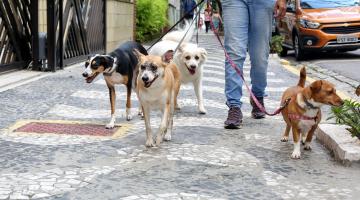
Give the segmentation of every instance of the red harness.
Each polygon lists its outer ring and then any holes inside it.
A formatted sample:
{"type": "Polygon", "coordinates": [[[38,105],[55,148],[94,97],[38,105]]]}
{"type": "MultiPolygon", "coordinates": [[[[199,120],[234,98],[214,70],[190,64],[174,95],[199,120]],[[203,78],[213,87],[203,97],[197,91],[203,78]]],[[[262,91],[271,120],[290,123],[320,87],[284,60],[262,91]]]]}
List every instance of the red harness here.
{"type": "Polygon", "coordinates": [[[317,117],[318,116],[313,117],[309,117],[304,115],[301,115],[290,113],[289,112],[288,116],[290,119],[295,120],[312,120],[316,121],[317,117]]]}

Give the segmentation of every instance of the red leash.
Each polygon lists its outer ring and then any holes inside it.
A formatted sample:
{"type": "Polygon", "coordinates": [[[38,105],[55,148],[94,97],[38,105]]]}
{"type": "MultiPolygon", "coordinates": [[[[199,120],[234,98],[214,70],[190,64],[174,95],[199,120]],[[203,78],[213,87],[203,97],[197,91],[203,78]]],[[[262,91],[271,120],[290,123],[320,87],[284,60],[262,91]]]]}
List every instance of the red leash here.
{"type": "Polygon", "coordinates": [[[272,116],[279,114],[289,103],[291,99],[290,98],[286,99],[286,100],[283,105],[282,105],[276,110],[272,113],[268,113],[264,107],[265,106],[262,106],[253,93],[246,82],[242,72],[239,68],[230,57],[227,52],[223,44],[217,31],[214,26],[212,19],[211,17],[210,19],[210,23],[211,29],[215,35],[219,42],[225,54],[226,59],[228,60],[230,64],[237,73],[241,78],[244,84],[252,99],[258,108],[267,115],[272,116]]]}

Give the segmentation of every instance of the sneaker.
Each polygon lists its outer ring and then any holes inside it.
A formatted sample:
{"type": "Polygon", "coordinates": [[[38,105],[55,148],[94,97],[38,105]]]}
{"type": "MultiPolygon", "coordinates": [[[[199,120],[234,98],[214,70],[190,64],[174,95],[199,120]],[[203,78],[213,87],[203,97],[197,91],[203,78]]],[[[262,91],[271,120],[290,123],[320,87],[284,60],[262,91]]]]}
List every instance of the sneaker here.
{"type": "MultiPolygon", "coordinates": [[[[251,112],[252,118],[256,119],[260,119],[265,118],[265,113],[259,109],[255,103],[252,98],[250,98],[250,102],[252,106],[253,107],[251,112]]],[[[256,97],[259,102],[263,107],[264,105],[264,98],[262,97],[256,97]]]]}
{"type": "Polygon", "coordinates": [[[237,107],[233,106],[232,108],[231,106],[228,112],[228,116],[227,119],[224,123],[224,128],[227,129],[239,129],[242,122],[243,115],[241,111],[240,107],[237,107]]]}

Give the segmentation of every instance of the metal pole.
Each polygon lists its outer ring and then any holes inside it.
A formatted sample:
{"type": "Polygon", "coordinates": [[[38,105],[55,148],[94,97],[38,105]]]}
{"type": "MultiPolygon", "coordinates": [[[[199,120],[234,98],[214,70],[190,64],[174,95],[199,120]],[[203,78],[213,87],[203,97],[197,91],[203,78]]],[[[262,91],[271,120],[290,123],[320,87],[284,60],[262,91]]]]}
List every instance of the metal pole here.
{"type": "Polygon", "coordinates": [[[51,71],[54,72],[56,71],[56,29],[55,6],[55,0],[48,0],[47,3],[47,54],[48,66],[51,71]]]}
{"type": "Polygon", "coordinates": [[[39,39],[38,24],[39,20],[38,13],[38,0],[32,0],[31,3],[31,31],[32,39],[31,43],[32,53],[32,69],[35,70],[39,70],[39,39]]]}

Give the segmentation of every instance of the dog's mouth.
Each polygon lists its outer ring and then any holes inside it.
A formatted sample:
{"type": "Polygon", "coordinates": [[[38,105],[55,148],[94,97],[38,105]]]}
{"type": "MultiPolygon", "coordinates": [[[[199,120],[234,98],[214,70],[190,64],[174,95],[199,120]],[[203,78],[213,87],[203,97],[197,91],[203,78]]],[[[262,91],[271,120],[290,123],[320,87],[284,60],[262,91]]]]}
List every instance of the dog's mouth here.
{"type": "Polygon", "coordinates": [[[145,88],[149,88],[152,84],[158,77],[159,76],[155,76],[153,80],[152,81],[148,81],[144,82],[144,86],[145,88]]]}
{"type": "Polygon", "coordinates": [[[186,67],[191,75],[194,75],[196,71],[197,70],[192,68],[186,67]]]}
{"type": "Polygon", "coordinates": [[[97,76],[99,73],[100,72],[96,72],[91,76],[90,76],[85,79],[87,83],[91,83],[97,76]]]}

